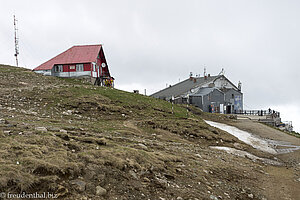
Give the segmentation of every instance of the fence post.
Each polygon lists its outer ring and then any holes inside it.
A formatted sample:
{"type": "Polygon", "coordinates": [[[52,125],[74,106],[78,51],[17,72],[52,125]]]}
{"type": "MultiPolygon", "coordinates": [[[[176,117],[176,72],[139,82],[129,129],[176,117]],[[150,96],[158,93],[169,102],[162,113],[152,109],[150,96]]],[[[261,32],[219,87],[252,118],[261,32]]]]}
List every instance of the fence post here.
{"type": "Polygon", "coordinates": [[[172,103],[172,115],[174,112],[174,107],[173,109],[174,105],[174,97],[173,95],[171,99],[172,103]]]}
{"type": "Polygon", "coordinates": [[[187,96],[187,119],[189,117],[188,110],[189,98],[189,93],[187,96]]]}

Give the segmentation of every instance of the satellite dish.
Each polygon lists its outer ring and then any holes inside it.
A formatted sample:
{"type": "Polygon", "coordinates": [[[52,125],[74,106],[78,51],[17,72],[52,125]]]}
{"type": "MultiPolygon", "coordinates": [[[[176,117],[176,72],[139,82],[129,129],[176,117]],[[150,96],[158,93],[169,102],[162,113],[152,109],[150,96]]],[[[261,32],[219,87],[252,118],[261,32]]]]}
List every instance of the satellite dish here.
{"type": "Polygon", "coordinates": [[[105,65],[107,64],[103,63],[101,64],[102,68],[105,68],[107,66],[105,65]]]}

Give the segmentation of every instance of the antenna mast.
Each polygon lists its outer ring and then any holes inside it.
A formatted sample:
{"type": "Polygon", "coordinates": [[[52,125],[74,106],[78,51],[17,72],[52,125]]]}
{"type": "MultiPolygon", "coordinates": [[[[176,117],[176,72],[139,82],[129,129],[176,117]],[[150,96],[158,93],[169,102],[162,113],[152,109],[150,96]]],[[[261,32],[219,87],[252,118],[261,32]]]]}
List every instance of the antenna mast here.
{"type": "Polygon", "coordinates": [[[225,71],[223,67],[221,71],[218,75],[220,76],[225,74],[225,71]]]}
{"type": "Polygon", "coordinates": [[[14,33],[15,39],[14,37],[15,41],[15,52],[14,56],[16,57],[16,66],[18,66],[18,59],[19,49],[18,42],[19,38],[17,36],[17,29],[18,31],[17,26],[17,19],[15,18],[15,14],[14,17],[14,33]]]}

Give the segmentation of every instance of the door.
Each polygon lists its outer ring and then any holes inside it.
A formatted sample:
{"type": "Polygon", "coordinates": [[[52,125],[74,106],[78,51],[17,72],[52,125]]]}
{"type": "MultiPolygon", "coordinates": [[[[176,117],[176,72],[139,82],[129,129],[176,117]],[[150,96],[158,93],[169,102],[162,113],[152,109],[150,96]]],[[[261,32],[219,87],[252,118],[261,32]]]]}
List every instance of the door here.
{"type": "Polygon", "coordinates": [[[231,114],[231,105],[228,105],[226,108],[226,112],[227,114],[231,114]]]}
{"type": "Polygon", "coordinates": [[[223,114],[224,114],[224,105],[222,104],[220,104],[220,113],[223,114]]]}

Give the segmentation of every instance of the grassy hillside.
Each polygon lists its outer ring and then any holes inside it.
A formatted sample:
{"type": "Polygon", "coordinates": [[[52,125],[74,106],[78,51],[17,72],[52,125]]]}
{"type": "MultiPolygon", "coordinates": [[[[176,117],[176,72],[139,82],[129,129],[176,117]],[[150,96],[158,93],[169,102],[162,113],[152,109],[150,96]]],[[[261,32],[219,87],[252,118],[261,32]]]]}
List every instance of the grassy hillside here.
{"type": "Polygon", "coordinates": [[[64,199],[220,199],[260,199],[264,197],[262,188],[258,186],[261,177],[267,176],[263,171],[264,165],[245,158],[241,158],[210,149],[210,145],[218,145],[255,150],[226,133],[211,127],[204,122],[201,117],[201,111],[193,108],[195,114],[187,113],[186,108],[174,105],[174,114],[171,113],[171,104],[167,102],[142,95],[130,93],[114,89],[94,86],[79,80],[40,76],[26,69],[0,65],[0,191],[18,193],[51,192],[64,199]]]}

